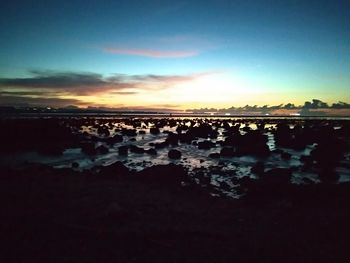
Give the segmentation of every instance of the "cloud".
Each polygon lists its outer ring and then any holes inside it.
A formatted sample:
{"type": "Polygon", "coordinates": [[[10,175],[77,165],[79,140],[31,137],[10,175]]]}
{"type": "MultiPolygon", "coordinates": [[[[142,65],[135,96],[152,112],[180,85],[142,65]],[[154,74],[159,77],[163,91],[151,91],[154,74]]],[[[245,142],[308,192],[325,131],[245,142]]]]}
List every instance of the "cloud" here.
{"type": "Polygon", "coordinates": [[[105,77],[101,74],[91,73],[44,71],[30,71],[30,76],[25,78],[0,78],[0,88],[1,104],[10,103],[18,103],[22,101],[34,104],[38,104],[42,103],[47,105],[51,102],[55,105],[60,105],[66,103],[62,98],[73,98],[78,100],[69,101],[69,104],[77,103],[81,106],[83,98],[79,96],[117,96],[142,94],[147,92],[168,89],[179,83],[188,82],[212,73],[206,72],[184,75],[160,75],[150,74],[138,75],[116,74],[105,77]]]}
{"type": "Polygon", "coordinates": [[[52,92],[59,94],[72,95],[89,95],[110,92],[120,92],[122,91],[135,93],[139,90],[143,90],[148,89],[152,90],[169,86],[177,83],[189,81],[209,73],[203,73],[184,75],[155,75],[151,74],[147,75],[137,75],[115,74],[109,77],[103,77],[102,75],[94,73],[57,72],[49,71],[31,71],[31,77],[23,78],[0,78],[0,89],[8,94],[17,93],[17,95],[35,95],[41,91],[45,93],[52,92]],[[21,91],[10,90],[8,89],[13,88],[21,89],[21,91]]]}
{"type": "Polygon", "coordinates": [[[179,58],[192,57],[198,55],[199,53],[198,51],[190,50],[163,50],[141,49],[131,49],[119,48],[115,48],[105,47],[107,48],[103,48],[103,51],[114,54],[124,55],[139,56],[157,58],[179,58]]]}
{"type": "Polygon", "coordinates": [[[87,104],[77,99],[69,99],[50,97],[34,98],[30,97],[14,96],[4,96],[0,94],[0,105],[5,106],[19,106],[23,107],[28,106],[45,106],[64,107],[70,105],[78,105],[82,106],[87,104]]]}

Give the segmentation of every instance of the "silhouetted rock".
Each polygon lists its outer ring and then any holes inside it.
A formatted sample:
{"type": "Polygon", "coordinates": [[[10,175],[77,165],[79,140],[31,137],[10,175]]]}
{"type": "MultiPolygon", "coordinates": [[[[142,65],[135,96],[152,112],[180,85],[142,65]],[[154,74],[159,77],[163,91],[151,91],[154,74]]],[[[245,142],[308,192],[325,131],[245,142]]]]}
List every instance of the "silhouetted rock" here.
{"type": "Polygon", "coordinates": [[[137,136],[137,134],[136,129],[131,129],[123,128],[121,132],[123,135],[130,136],[137,136]]]}
{"type": "Polygon", "coordinates": [[[272,168],[274,169],[267,170],[261,178],[261,180],[263,180],[265,184],[268,184],[275,187],[282,186],[286,184],[289,184],[291,179],[292,173],[293,172],[292,169],[288,168],[272,168]]]}
{"type": "Polygon", "coordinates": [[[161,183],[161,184],[166,183],[174,186],[179,185],[182,181],[186,181],[187,179],[187,173],[183,166],[179,165],[171,164],[167,164],[169,165],[157,165],[146,168],[138,173],[138,178],[146,182],[161,183]]]}
{"type": "Polygon", "coordinates": [[[263,162],[259,161],[260,162],[256,162],[254,165],[253,167],[252,165],[251,172],[258,175],[262,175],[264,172],[265,166],[263,162]]]}
{"type": "Polygon", "coordinates": [[[331,168],[324,168],[318,173],[319,175],[319,177],[323,184],[324,183],[337,183],[339,179],[340,176],[339,175],[336,171],[331,168]]]}
{"type": "Polygon", "coordinates": [[[211,158],[216,159],[220,158],[220,153],[210,153],[208,157],[211,158]]]}
{"type": "Polygon", "coordinates": [[[194,139],[195,138],[217,138],[218,133],[217,131],[212,129],[212,127],[208,124],[202,124],[198,127],[193,127],[189,128],[187,132],[186,131],[187,136],[188,136],[194,139]]]}
{"type": "Polygon", "coordinates": [[[311,158],[315,161],[316,161],[317,165],[323,168],[331,168],[335,167],[344,156],[344,153],[347,148],[347,144],[346,142],[339,139],[335,139],[334,137],[330,137],[319,143],[316,147],[310,154],[311,158]]]}
{"type": "Polygon", "coordinates": [[[155,127],[151,127],[153,128],[150,128],[150,133],[154,135],[156,135],[160,133],[160,132],[159,128],[155,127]]]}
{"type": "Polygon", "coordinates": [[[147,150],[144,151],[148,154],[153,155],[157,155],[157,151],[155,149],[151,148],[147,150]]]}
{"type": "Polygon", "coordinates": [[[235,155],[235,151],[233,147],[225,147],[223,148],[222,148],[220,152],[220,156],[227,157],[234,157],[235,155]]]}
{"type": "Polygon", "coordinates": [[[208,149],[212,148],[216,146],[216,144],[210,141],[200,141],[202,142],[198,142],[198,149],[208,149]]]}
{"type": "Polygon", "coordinates": [[[180,159],[181,157],[181,152],[175,149],[171,149],[168,153],[168,157],[171,159],[180,159]]]}
{"type": "Polygon", "coordinates": [[[169,146],[169,143],[167,141],[163,141],[165,142],[155,143],[152,145],[157,149],[161,149],[169,146]]]}
{"type": "Polygon", "coordinates": [[[129,150],[130,148],[130,152],[135,153],[141,154],[145,152],[146,151],[142,148],[134,145],[130,145],[129,150]]]}
{"type": "Polygon", "coordinates": [[[286,152],[282,152],[281,154],[281,158],[284,160],[290,160],[291,158],[291,154],[286,152]]]}
{"type": "Polygon", "coordinates": [[[97,129],[97,133],[100,135],[106,136],[106,137],[110,136],[110,133],[108,127],[104,126],[99,126],[97,129]]]}
{"type": "Polygon", "coordinates": [[[169,132],[166,141],[169,145],[176,146],[178,145],[179,137],[179,135],[171,132],[169,132]]]}
{"type": "Polygon", "coordinates": [[[112,137],[106,138],[106,143],[110,144],[108,145],[114,145],[112,144],[118,143],[123,141],[123,137],[124,136],[117,134],[112,137]]]}
{"type": "Polygon", "coordinates": [[[131,173],[129,170],[122,162],[118,161],[110,165],[101,167],[100,171],[100,175],[106,177],[110,179],[119,179],[130,175],[131,173]]]}
{"type": "Polygon", "coordinates": [[[97,153],[102,154],[106,154],[110,151],[109,150],[106,146],[102,145],[98,146],[96,149],[97,153]]]}
{"type": "Polygon", "coordinates": [[[86,154],[89,155],[93,155],[97,154],[95,147],[95,143],[93,142],[85,142],[81,144],[81,151],[86,154]]]}
{"type": "Polygon", "coordinates": [[[122,146],[118,147],[118,154],[124,156],[128,155],[128,146],[122,146]]]}

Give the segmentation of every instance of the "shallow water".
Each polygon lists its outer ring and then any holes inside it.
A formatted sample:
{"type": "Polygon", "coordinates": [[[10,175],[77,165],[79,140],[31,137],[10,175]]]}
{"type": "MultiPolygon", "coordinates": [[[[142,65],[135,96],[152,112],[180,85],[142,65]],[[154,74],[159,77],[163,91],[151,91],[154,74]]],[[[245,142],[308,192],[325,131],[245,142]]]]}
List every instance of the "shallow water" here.
{"type": "MultiPolygon", "coordinates": [[[[157,155],[130,153],[126,156],[119,156],[118,147],[125,145],[135,145],[147,149],[154,148],[149,144],[163,142],[168,136],[168,132],[176,132],[177,126],[171,127],[167,125],[160,129],[160,133],[156,135],[150,133],[149,128],[153,127],[152,122],[142,118],[136,118],[142,128],[136,128],[137,136],[123,136],[123,142],[109,146],[105,142],[97,141],[94,146],[104,145],[109,148],[109,153],[90,156],[82,152],[80,148],[66,148],[62,156],[51,156],[41,155],[35,152],[24,152],[2,156],[0,162],[15,165],[36,162],[50,165],[57,168],[72,167],[73,162],[79,164],[77,170],[90,169],[97,166],[107,166],[117,161],[121,161],[132,170],[139,171],[147,167],[154,165],[174,163],[183,165],[199,184],[211,186],[216,191],[229,196],[236,197],[235,187],[237,186],[236,179],[247,176],[255,178],[249,169],[258,161],[264,161],[265,169],[276,168],[293,168],[292,183],[303,183],[304,177],[315,182],[320,182],[317,173],[313,171],[302,171],[300,156],[309,155],[316,145],[308,145],[303,151],[297,151],[290,149],[277,147],[273,131],[280,120],[269,119],[268,123],[263,119],[238,118],[232,119],[222,118],[229,121],[230,126],[240,122],[240,133],[244,134],[243,128],[248,127],[253,130],[258,129],[256,121],[265,121],[265,134],[268,139],[267,145],[272,152],[269,157],[263,158],[249,155],[233,157],[222,157],[218,159],[213,159],[208,157],[210,153],[220,153],[221,146],[217,144],[214,148],[207,150],[200,149],[192,144],[180,143],[176,146],[170,146],[157,150],[157,155]],[[168,151],[173,148],[181,151],[182,157],[178,160],[172,160],[168,158],[168,151]],[[273,152],[276,148],[292,155],[289,160],[283,160],[279,153],[273,152]],[[141,129],[146,134],[138,134],[141,129]]],[[[88,136],[104,137],[97,134],[97,127],[103,124],[109,127],[110,136],[120,133],[121,128],[133,129],[129,122],[118,119],[102,117],[104,118],[95,118],[91,126],[91,119],[87,118],[89,125],[71,126],[75,133],[88,136]]],[[[350,181],[350,160],[345,158],[337,169],[341,182],[350,181]]],[[[177,124],[189,125],[189,120],[196,121],[204,119],[182,117],[184,118],[176,118],[177,124]]],[[[218,127],[218,137],[210,140],[215,143],[225,139],[224,128],[218,127]]],[[[211,124],[220,118],[205,118],[207,122],[211,124]]],[[[289,124],[292,128],[295,124],[295,119],[289,124]]],[[[198,139],[199,142],[206,139],[198,139]]]]}

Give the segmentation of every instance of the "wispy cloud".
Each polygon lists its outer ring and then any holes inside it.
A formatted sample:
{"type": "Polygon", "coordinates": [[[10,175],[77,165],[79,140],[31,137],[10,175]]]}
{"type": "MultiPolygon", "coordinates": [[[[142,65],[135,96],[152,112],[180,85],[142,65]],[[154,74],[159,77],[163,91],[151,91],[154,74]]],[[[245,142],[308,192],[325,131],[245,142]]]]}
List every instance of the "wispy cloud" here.
{"type": "Polygon", "coordinates": [[[181,58],[192,57],[198,55],[199,53],[198,51],[190,50],[164,50],[142,49],[133,49],[115,48],[107,47],[102,49],[108,53],[123,55],[138,56],[157,58],[181,58]]]}

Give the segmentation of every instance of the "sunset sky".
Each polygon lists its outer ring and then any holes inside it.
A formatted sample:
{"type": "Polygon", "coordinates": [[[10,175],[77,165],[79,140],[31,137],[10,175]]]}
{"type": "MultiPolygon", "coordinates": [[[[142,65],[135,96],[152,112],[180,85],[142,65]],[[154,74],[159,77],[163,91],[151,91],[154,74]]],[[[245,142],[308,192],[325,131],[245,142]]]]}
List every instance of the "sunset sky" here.
{"type": "Polygon", "coordinates": [[[307,100],[317,98],[329,103],[340,101],[350,102],[350,1],[250,1],[218,0],[187,1],[141,0],[87,1],[61,0],[57,1],[2,1],[0,11],[0,105],[85,106],[104,106],[113,107],[179,109],[207,107],[221,107],[291,103],[302,104],[307,100]]]}

